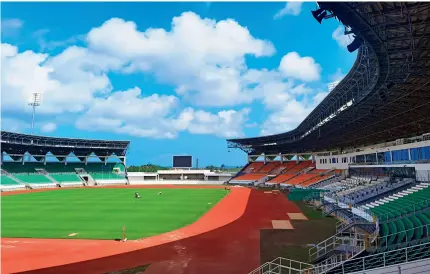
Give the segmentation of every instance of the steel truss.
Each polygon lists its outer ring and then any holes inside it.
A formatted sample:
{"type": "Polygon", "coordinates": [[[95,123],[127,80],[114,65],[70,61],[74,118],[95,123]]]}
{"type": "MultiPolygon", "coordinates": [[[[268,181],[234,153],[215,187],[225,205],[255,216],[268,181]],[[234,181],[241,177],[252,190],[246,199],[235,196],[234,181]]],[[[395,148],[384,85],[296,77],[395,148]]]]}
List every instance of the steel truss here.
{"type": "Polygon", "coordinates": [[[323,2],[319,5],[334,15],[358,37],[363,40],[353,67],[345,78],[295,130],[282,134],[253,138],[228,140],[228,146],[240,148],[249,153],[309,152],[330,149],[341,149],[373,144],[406,137],[422,134],[430,131],[430,44],[430,3],[425,2],[391,3],[361,2],[337,3],[323,2]],[[350,101],[350,106],[340,109],[350,101]]]}
{"type": "Polygon", "coordinates": [[[120,159],[124,159],[130,143],[129,141],[115,141],[93,140],[84,139],[62,138],[39,136],[15,133],[3,131],[1,133],[1,146],[2,160],[4,152],[15,160],[23,159],[23,156],[27,153],[33,156],[36,160],[40,161],[51,155],[62,161],[69,156],[75,156],[82,161],[92,157],[97,157],[101,159],[106,159],[111,156],[116,156],[120,159]]]}

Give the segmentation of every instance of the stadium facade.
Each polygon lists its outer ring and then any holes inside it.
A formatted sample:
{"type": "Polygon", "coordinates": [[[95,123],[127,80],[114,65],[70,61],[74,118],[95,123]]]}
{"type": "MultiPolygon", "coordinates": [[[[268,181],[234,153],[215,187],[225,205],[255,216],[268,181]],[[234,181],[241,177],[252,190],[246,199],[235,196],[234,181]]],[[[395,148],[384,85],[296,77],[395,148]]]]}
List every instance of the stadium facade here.
{"type": "Polygon", "coordinates": [[[228,147],[241,149],[248,154],[248,163],[230,183],[290,189],[289,199],[303,199],[308,205],[322,210],[323,214],[338,217],[337,233],[309,250],[309,264],[284,258],[279,258],[266,263],[251,273],[391,273],[425,273],[430,272],[430,140],[430,4],[426,2],[320,2],[318,9],[311,13],[319,23],[337,19],[345,28],[345,35],[355,36],[348,48],[349,52],[358,51],[355,63],[343,80],[335,86],[331,86],[329,94],[307,117],[298,127],[288,132],[260,137],[227,140],[228,147]]]}
{"type": "Polygon", "coordinates": [[[2,131],[1,136],[1,191],[13,190],[58,187],[92,185],[117,184],[125,184],[127,180],[125,168],[126,160],[126,154],[130,141],[114,141],[51,137],[31,135],[2,131]],[[117,160],[110,162],[112,158],[117,160]]]}

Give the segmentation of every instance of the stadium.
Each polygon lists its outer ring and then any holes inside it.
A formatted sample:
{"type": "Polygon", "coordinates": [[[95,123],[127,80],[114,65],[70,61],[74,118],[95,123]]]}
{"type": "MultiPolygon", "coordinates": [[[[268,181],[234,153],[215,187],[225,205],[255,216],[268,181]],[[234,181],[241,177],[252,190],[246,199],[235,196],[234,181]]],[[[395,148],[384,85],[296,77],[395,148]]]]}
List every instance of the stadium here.
{"type": "Polygon", "coordinates": [[[293,273],[430,273],[430,130],[430,4],[423,2],[320,2],[311,15],[321,24],[326,20],[338,20],[355,39],[348,47],[349,52],[358,52],[354,65],[344,79],[335,86],[321,103],[294,130],[279,134],[251,138],[227,139],[227,149],[240,149],[247,154],[248,162],[235,174],[192,168],[192,157],[173,156],[173,169],[154,172],[127,172],[127,153],[131,141],[99,140],[52,137],[1,131],[2,273],[293,273]]]}

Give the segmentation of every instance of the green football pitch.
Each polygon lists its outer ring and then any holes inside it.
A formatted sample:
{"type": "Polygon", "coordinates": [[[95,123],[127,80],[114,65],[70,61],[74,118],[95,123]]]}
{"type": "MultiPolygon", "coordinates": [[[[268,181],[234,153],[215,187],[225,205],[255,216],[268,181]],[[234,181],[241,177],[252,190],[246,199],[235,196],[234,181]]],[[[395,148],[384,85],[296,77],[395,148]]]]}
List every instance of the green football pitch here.
{"type": "Polygon", "coordinates": [[[197,220],[227,194],[224,189],[196,188],[192,189],[173,189],[111,188],[82,188],[54,191],[38,192],[1,197],[2,214],[1,219],[1,229],[2,237],[56,238],[107,239],[119,239],[122,235],[122,227],[126,226],[126,235],[128,239],[138,239],[174,230],[190,224],[197,220]],[[141,195],[140,199],[133,198],[136,191],[141,195]],[[158,195],[161,190],[162,194],[158,195]]]}

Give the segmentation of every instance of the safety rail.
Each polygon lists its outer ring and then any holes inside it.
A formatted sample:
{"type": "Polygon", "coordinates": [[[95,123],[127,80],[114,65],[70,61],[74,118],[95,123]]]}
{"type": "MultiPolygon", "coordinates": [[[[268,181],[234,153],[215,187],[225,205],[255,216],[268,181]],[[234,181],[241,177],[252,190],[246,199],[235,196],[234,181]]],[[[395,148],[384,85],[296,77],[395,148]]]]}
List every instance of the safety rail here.
{"type": "Polygon", "coordinates": [[[400,217],[411,214],[414,215],[419,212],[422,212],[424,208],[425,209],[429,207],[430,207],[430,199],[426,199],[416,203],[400,209],[395,212],[388,212],[384,214],[376,215],[374,214],[380,223],[389,221],[398,217],[400,217]],[[400,216],[398,213],[405,210],[409,212],[407,213],[400,213],[400,216]]]}
{"type": "Polygon", "coordinates": [[[358,258],[354,258],[345,262],[336,270],[333,264],[331,273],[336,274],[345,274],[347,273],[368,271],[375,268],[385,267],[395,265],[411,262],[427,258],[430,258],[430,242],[422,244],[391,250],[370,255],[358,258]]]}
{"type": "Polygon", "coordinates": [[[281,270],[288,270],[288,274],[311,273],[313,272],[305,272],[309,269],[312,269],[313,265],[306,263],[294,260],[279,257],[269,262],[267,262],[262,265],[249,273],[250,274],[274,274],[285,273],[281,270]]]}
{"type": "MultiPolygon", "coordinates": [[[[430,232],[430,224],[426,224],[424,225],[415,227],[410,229],[399,231],[395,233],[390,234],[383,236],[378,236],[377,239],[377,246],[380,247],[384,247],[388,248],[389,244],[388,243],[388,239],[392,237],[403,236],[402,238],[406,239],[400,243],[403,244],[407,244],[417,242],[417,240],[411,240],[407,237],[409,233],[407,233],[413,231],[415,236],[415,232],[418,232],[420,229],[425,235],[424,229],[429,232],[430,232]]],[[[421,238],[423,239],[419,239],[419,241],[421,241],[425,239],[430,239],[430,234],[426,237],[421,238]]],[[[398,243],[397,243],[393,245],[400,244],[398,243]]]]}
{"type": "Polygon", "coordinates": [[[339,233],[319,243],[310,249],[309,250],[309,261],[313,261],[325,255],[329,252],[336,249],[336,250],[341,251],[347,252],[351,254],[355,254],[362,251],[365,247],[365,244],[368,240],[368,234],[363,234],[348,232],[345,233],[339,233]]]}

